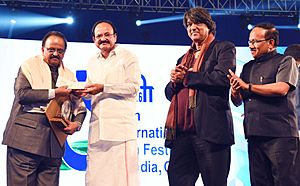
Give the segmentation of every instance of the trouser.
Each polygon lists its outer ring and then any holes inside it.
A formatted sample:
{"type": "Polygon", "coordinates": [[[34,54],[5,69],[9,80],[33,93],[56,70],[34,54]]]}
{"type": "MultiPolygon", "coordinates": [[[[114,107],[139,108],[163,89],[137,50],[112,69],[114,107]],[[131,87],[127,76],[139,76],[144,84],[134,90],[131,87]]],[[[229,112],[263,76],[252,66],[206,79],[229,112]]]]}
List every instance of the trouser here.
{"type": "Polygon", "coordinates": [[[250,174],[251,186],[297,186],[296,169],[295,165],[298,148],[298,138],[290,137],[282,138],[260,137],[252,137],[248,139],[248,150],[249,158],[250,174]]]}
{"type": "Polygon", "coordinates": [[[230,159],[231,155],[230,150],[230,145],[222,145],[209,142],[201,139],[193,134],[182,134],[177,137],[171,151],[170,160],[168,170],[168,177],[170,186],[194,186],[200,173],[205,186],[226,186],[230,167],[230,159]]]}
{"type": "Polygon", "coordinates": [[[298,151],[296,157],[296,164],[295,162],[296,171],[297,185],[300,186],[300,143],[298,143],[298,151]]]}
{"type": "Polygon", "coordinates": [[[55,186],[59,186],[59,172],[60,166],[62,162],[61,158],[50,158],[37,155],[9,147],[7,147],[7,186],[50,186],[48,185],[55,186]]]}
{"type": "Polygon", "coordinates": [[[101,140],[93,144],[89,144],[88,148],[87,159],[86,184],[86,186],[139,186],[138,173],[138,161],[137,144],[137,140],[121,141],[107,141],[101,140]]]}

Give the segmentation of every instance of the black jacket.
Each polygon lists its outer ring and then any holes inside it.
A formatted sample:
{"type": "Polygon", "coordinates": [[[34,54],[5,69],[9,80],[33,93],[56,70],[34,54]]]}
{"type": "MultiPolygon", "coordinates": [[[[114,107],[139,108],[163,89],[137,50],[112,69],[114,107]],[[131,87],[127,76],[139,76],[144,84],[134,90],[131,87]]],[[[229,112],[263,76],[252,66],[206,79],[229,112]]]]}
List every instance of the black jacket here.
{"type": "MultiPolygon", "coordinates": [[[[226,41],[218,41],[214,40],[209,47],[204,56],[204,60],[200,68],[200,72],[189,72],[187,75],[188,88],[197,89],[197,104],[194,112],[194,124],[195,122],[197,136],[204,140],[219,144],[234,144],[233,123],[229,100],[229,94],[230,84],[226,75],[228,74],[228,69],[235,71],[236,59],[236,50],[234,44],[226,41]]],[[[171,100],[172,96],[178,92],[184,86],[178,85],[176,90],[173,89],[170,81],[165,88],[165,93],[168,100],[171,100]]],[[[181,63],[182,57],[177,62],[177,64],[181,63]]]]}
{"type": "MultiPolygon", "coordinates": [[[[244,129],[246,138],[253,136],[283,137],[298,137],[298,132],[295,108],[296,97],[295,96],[295,85],[290,84],[290,91],[284,96],[263,96],[246,91],[241,91],[245,108],[244,129]]],[[[282,55],[275,51],[262,56],[255,60],[250,61],[244,65],[241,75],[241,79],[247,83],[257,84],[260,85],[274,83],[276,82],[277,75],[281,70],[282,76],[280,80],[281,81],[289,83],[292,71],[291,65],[294,65],[291,57],[282,55]],[[285,66],[285,69],[280,69],[280,66],[285,66]],[[286,73],[282,74],[284,70],[286,73]]],[[[294,70],[298,70],[295,66],[294,70]]]]}

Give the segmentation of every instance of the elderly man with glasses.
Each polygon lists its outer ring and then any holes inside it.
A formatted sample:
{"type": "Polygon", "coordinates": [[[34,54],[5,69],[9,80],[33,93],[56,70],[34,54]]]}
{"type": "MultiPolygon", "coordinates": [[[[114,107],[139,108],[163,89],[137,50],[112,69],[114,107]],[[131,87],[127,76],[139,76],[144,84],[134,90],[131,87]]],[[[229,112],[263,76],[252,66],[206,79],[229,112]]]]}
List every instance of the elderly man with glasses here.
{"type": "Polygon", "coordinates": [[[61,132],[68,134],[72,134],[79,129],[86,115],[86,110],[83,101],[75,96],[71,96],[71,90],[61,85],[67,82],[71,83],[76,82],[76,78],[72,72],[64,66],[63,60],[67,45],[66,37],[61,33],[56,31],[51,31],[46,34],[42,41],[41,55],[37,55],[28,59],[21,65],[14,85],[15,97],[10,116],[5,129],[2,143],[7,146],[7,186],[14,186],[24,185],[31,186],[50,185],[55,186],[59,186],[59,172],[65,148],[63,143],[56,134],[65,135],[61,132]],[[45,113],[45,109],[50,101],[55,99],[70,103],[73,107],[69,110],[71,114],[64,120],[67,126],[58,133],[54,125],[50,124],[45,113]]]}

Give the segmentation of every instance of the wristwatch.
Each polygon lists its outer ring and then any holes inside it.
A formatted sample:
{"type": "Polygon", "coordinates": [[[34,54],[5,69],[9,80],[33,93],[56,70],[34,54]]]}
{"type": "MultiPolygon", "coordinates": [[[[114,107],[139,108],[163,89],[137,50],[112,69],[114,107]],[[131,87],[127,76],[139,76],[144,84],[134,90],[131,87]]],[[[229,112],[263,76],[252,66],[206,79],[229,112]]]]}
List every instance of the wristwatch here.
{"type": "Polygon", "coordinates": [[[253,84],[249,83],[248,91],[251,92],[252,92],[252,85],[253,84]]]}

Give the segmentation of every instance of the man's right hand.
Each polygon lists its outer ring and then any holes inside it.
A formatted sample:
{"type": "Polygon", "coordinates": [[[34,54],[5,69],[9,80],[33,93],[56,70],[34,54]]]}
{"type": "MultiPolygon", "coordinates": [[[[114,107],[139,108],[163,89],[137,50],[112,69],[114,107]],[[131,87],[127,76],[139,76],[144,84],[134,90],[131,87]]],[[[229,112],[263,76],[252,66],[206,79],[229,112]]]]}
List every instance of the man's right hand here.
{"type": "Polygon", "coordinates": [[[170,73],[171,81],[172,82],[177,83],[181,83],[183,80],[188,70],[187,67],[186,67],[182,65],[178,65],[174,68],[176,69],[171,70],[171,75],[170,73]]]}
{"type": "Polygon", "coordinates": [[[67,89],[67,87],[65,86],[61,86],[63,87],[59,87],[55,89],[55,98],[60,97],[68,97],[70,94],[72,90],[71,89],[67,89]]]}

